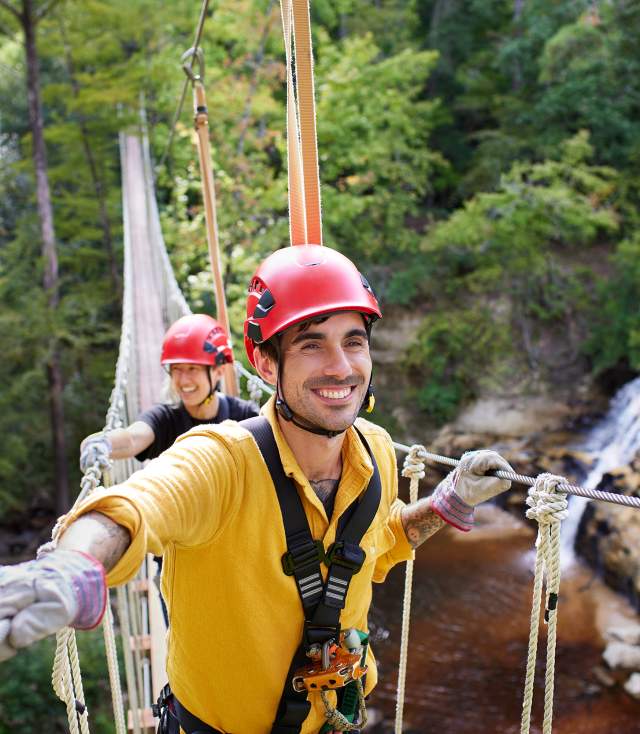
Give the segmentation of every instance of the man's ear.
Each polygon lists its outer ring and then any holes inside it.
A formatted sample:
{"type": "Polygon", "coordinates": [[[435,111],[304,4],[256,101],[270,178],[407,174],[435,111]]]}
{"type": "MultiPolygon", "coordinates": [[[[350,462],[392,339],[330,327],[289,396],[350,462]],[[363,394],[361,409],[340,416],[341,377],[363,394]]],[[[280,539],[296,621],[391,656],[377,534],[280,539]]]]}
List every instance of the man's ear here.
{"type": "Polygon", "coordinates": [[[268,384],[275,386],[277,382],[278,366],[276,361],[261,350],[259,346],[256,346],[254,350],[254,360],[256,369],[261,378],[268,384]]]}

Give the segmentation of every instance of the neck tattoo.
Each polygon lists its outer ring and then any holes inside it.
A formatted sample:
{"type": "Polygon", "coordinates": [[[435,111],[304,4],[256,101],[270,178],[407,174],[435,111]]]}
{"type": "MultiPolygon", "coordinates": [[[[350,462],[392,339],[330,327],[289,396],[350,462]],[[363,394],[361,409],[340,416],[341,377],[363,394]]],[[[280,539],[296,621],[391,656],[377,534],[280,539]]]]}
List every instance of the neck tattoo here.
{"type": "Polygon", "coordinates": [[[331,502],[339,484],[340,479],[332,479],[310,480],[310,484],[325,507],[327,507],[331,502]]]}

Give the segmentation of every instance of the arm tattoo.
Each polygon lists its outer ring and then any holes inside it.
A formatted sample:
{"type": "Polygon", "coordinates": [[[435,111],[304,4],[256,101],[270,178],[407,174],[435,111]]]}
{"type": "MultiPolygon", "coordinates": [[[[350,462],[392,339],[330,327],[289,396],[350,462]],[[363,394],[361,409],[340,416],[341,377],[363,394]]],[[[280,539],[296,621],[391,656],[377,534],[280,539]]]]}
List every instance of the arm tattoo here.
{"type": "Polygon", "coordinates": [[[431,510],[429,498],[424,498],[416,502],[408,505],[403,508],[401,517],[404,530],[411,546],[415,549],[446,524],[436,513],[431,510]]]}
{"type": "Polygon", "coordinates": [[[102,563],[106,571],[110,571],[124,554],[131,542],[129,531],[98,511],[92,511],[80,517],[68,527],[58,544],[58,548],[83,551],[93,556],[102,563]]]}
{"type": "Polygon", "coordinates": [[[310,484],[314,490],[316,494],[323,504],[326,507],[335,493],[339,484],[340,479],[322,479],[318,480],[310,480],[310,484]]]}

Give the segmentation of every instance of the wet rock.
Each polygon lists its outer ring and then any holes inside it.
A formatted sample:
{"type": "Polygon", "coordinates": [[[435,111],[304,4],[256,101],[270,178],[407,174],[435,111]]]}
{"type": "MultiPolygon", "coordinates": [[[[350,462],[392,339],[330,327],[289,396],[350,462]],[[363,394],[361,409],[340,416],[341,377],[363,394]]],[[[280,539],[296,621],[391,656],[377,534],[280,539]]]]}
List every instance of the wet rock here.
{"type": "Polygon", "coordinates": [[[640,699],[640,673],[635,672],[631,675],[627,681],[624,686],[625,691],[635,698],[640,699]]]}
{"type": "Polygon", "coordinates": [[[626,643],[616,641],[608,643],[604,651],[603,657],[608,666],[613,669],[623,668],[629,670],[640,670],[640,646],[630,645],[626,643]]]}
{"type": "Polygon", "coordinates": [[[592,670],[594,676],[599,684],[607,688],[613,687],[616,683],[615,678],[604,668],[600,666],[595,666],[592,670]]]}
{"type": "MultiPolygon", "coordinates": [[[[636,608],[640,610],[640,511],[632,507],[623,507],[606,503],[591,503],[586,509],[580,524],[576,541],[576,549],[600,574],[608,585],[624,594],[636,608]]],[[[627,467],[621,467],[606,473],[598,486],[600,490],[637,497],[640,493],[640,452],[634,458],[627,467]]]]}
{"type": "Polygon", "coordinates": [[[632,645],[640,645],[640,623],[634,624],[629,623],[623,626],[618,626],[607,629],[607,639],[623,642],[632,645]]]}

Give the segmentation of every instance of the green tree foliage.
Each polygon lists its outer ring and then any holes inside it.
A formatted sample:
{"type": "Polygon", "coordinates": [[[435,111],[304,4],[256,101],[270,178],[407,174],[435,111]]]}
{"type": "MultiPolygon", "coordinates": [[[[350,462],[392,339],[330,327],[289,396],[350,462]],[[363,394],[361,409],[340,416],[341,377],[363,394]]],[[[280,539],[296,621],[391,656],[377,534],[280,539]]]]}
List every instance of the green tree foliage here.
{"type": "Polygon", "coordinates": [[[429,135],[441,118],[439,102],[420,99],[420,94],[437,59],[435,52],[417,52],[407,49],[389,58],[382,57],[371,36],[362,36],[337,45],[320,45],[317,69],[318,85],[318,133],[323,186],[324,233],[328,243],[337,245],[361,262],[391,262],[409,251],[415,251],[420,233],[411,223],[419,217],[421,204],[434,187],[434,179],[447,167],[443,157],[428,148],[429,135]]]}
{"type": "Polygon", "coordinates": [[[640,232],[636,231],[632,237],[623,241],[619,244],[613,257],[613,273],[610,279],[598,284],[598,299],[591,315],[593,328],[585,348],[593,358],[595,371],[600,372],[618,365],[625,365],[640,373],[640,232]]]}
{"type": "MultiPolygon", "coordinates": [[[[518,357],[525,354],[531,367],[538,369],[539,356],[536,344],[542,327],[552,327],[565,333],[574,354],[581,348],[572,338],[577,322],[582,322],[589,308],[591,291],[598,272],[584,265],[584,251],[617,230],[618,222],[612,202],[615,191],[615,171],[586,164],[585,159],[593,152],[585,132],[563,143],[562,158],[534,164],[517,163],[502,179],[497,191],[477,194],[445,221],[433,228],[424,242],[421,257],[426,267],[414,266],[414,297],[421,293],[430,302],[427,316],[414,344],[409,350],[406,365],[424,383],[419,392],[421,406],[435,419],[450,419],[461,401],[473,396],[484,379],[490,378],[494,370],[503,387],[509,383],[499,366],[520,361],[520,374],[526,374],[526,362],[518,357]]],[[[404,277],[395,288],[407,296],[408,281],[404,277]]]]}

